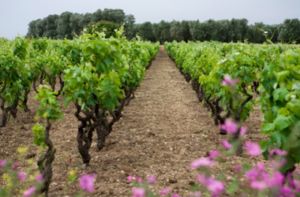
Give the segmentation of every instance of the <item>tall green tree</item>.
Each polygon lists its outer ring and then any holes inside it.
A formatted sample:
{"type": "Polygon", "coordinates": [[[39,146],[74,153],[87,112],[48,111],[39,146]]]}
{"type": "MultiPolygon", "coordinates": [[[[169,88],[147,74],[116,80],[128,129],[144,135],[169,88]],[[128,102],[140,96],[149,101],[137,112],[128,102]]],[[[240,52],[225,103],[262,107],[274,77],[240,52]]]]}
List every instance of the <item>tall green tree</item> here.
{"type": "Polygon", "coordinates": [[[131,40],[135,35],[134,26],[135,22],[135,18],[134,16],[130,14],[131,15],[126,15],[125,18],[125,24],[124,26],[125,34],[128,40],[131,40]]]}
{"type": "Polygon", "coordinates": [[[123,10],[119,9],[104,9],[102,13],[102,20],[108,21],[118,24],[123,24],[125,21],[125,14],[123,10]]]}
{"type": "Polygon", "coordinates": [[[82,30],[82,28],[80,26],[80,22],[83,17],[83,15],[82,14],[74,13],[70,18],[70,25],[72,36],[73,38],[76,35],[80,35],[80,34],[82,30]]]}
{"type": "Polygon", "coordinates": [[[139,28],[139,35],[145,40],[154,42],[155,40],[155,36],[154,38],[152,27],[152,23],[150,22],[146,22],[142,24],[141,24],[139,28]]]}
{"type": "Polygon", "coordinates": [[[58,38],[61,39],[67,38],[68,39],[72,39],[72,29],[70,25],[70,19],[72,15],[72,13],[70,12],[65,12],[63,13],[62,13],[57,21],[57,28],[58,38]]]}
{"type": "Polygon", "coordinates": [[[58,20],[59,16],[57,15],[50,15],[44,19],[46,22],[46,26],[45,31],[43,35],[45,37],[51,38],[53,39],[57,37],[57,27],[56,20],[58,20]]]}
{"type": "Polygon", "coordinates": [[[278,39],[282,42],[288,43],[295,42],[299,43],[300,41],[300,23],[299,19],[286,19],[280,27],[280,30],[278,39]]]}

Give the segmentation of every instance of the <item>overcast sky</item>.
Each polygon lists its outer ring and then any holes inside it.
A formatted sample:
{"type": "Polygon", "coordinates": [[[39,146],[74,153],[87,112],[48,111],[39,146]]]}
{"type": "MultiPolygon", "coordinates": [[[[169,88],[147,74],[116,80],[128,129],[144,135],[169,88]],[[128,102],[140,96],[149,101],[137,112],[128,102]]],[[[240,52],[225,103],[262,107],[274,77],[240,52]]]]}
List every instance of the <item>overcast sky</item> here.
{"type": "Polygon", "coordinates": [[[154,22],[178,20],[195,20],[199,19],[202,22],[209,19],[222,20],[220,19],[244,18],[248,19],[249,23],[262,22],[266,24],[277,24],[281,23],[288,18],[300,18],[300,0],[146,0],[58,0],[0,0],[0,37],[5,37],[11,39],[19,34],[23,36],[27,33],[29,22],[37,19],[46,17],[51,14],[60,14],[66,11],[81,13],[94,12],[98,9],[110,8],[111,9],[122,9],[127,14],[134,14],[137,23],[142,23],[147,21],[154,22]]]}

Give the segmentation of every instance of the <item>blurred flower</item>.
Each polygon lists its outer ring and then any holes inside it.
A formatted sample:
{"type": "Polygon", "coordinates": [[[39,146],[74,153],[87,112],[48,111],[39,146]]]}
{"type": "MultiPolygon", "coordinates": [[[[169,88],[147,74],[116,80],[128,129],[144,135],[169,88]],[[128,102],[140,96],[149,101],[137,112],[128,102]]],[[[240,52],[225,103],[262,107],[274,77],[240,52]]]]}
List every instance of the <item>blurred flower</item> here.
{"type": "Polygon", "coordinates": [[[5,166],[6,162],[6,160],[1,160],[0,163],[0,167],[1,167],[5,166]]]}
{"type": "Polygon", "coordinates": [[[23,197],[28,197],[34,194],[34,193],[36,189],[36,187],[34,186],[32,187],[31,187],[23,193],[23,197]]]}
{"type": "Polygon", "coordinates": [[[133,187],[132,190],[133,193],[131,197],[144,197],[146,194],[146,192],[144,188],[141,188],[133,187]]]}
{"type": "Polygon", "coordinates": [[[223,145],[225,149],[231,149],[232,147],[232,146],[227,140],[223,140],[222,142],[222,146],[223,145]]]}
{"type": "Polygon", "coordinates": [[[85,174],[83,175],[82,175],[79,181],[81,188],[87,191],[87,192],[91,192],[95,190],[94,186],[94,182],[96,177],[96,174],[91,175],[85,174]]]}
{"type": "Polygon", "coordinates": [[[167,188],[163,189],[160,193],[160,195],[166,195],[170,192],[170,188],[167,188]]]}
{"type": "Polygon", "coordinates": [[[218,150],[214,150],[216,151],[211,151],[209,154],[209,158],[213,159],[217,157],[219,155],[220,151],[218,150]]]}
{"type": "Polygon", "coordinates": [[[225,75],[223,80],[221,84],[221,85],[226,86],[235,86],[239,81],[239,79],[235,79],[233,80],[230,75],[226,74],[228,75],[225,75]]]}
{"type": "Polygon", "coordinates": [[[245,145],[245,149],[246,149],[249,155],[253,156],[257,156],[261,154],[261,150],[259,144],[256,142],[247,141],[245,145]]]}
{"type": "Polygon", "coordinates": [[[245,135],[247,132],[247,128],[244,126],[242,126],[240,130],[240,135],[245,135]]]}
{"type": "Polygon", "coordinates": [[[179,195],[173,193],[172,192],[171,197],[181,197],[179,195]]]}
{"type": "Polygon", "coordinates": [[[234,167],[236,168],[235,169],[239,171],[243,170],[242,169],[242,166],[238,165],[234,167]]]}
{"type": "Polygon", "coordinates": [[[13,165],[13,169],[15,170],[19,167],[19,163],[17,162],[16,161],[13,165]]]}
{"type": "Polygon", "coordinates": [[[150,175],[148,178],[148,183],[150,184],[154,184],[156,180],[156,177],[154,175],[150,175]]]}
{"type": "Polygon", "coordinates": [[[130,175],[130,176],[127,177],[128,181],[132,182],[135,178],[134,177],[130,175]]]}
{"type": "Polygon", "coordinates": [[[38,183],[39,182],[43,181],[43,177],[42,174],[38,174],[35,179],[38,183]]]}
{"type": "Polygon", "coordinates": [[[19,171],[18,174],[18,180],[21,181],[25,180],[26,176],[26,175],[23,171],[19,171]]]}
{"type": "Polygon", "coordinates": [[[212,192],[212,196],[219,196],[219,195],[225,188],[224,184],[220,181],[215,179],[212,177],[207,177],[204,175],[199,175],[198,174],[197,179],[202,185],[206,186],[208,190],[212,192]]]}
{"type": "Polygon", "coordinates": [[[200,192],[194,192],[192,193],[191,191],[190,196],[191,197],[201,197],[201,196],[200,192]]]}
{"type": "Polygon", "coordinates": [[[194,169],[198,168],[202,166],[206,166],[209,167],[214,165],[216,163],[210,159],[206,157],[201,157],[203,158],[200,158],[192,162],[190,165],[191,168],[194,169]]]}
{"type": "Polygon", "coordinates": [[[142,183],[142,181],[143,181],[141,177],[136,177],[136,179],[138,183],[142,183]]]}
{"type": "Polygon", "coordinates": [[[237,123],[234,122],[234,121],[227,119],[226,119],[224,124],[221,125],[221,129],[226,131],[230,134],[236,133],[238,131],[238,127],[237,123]]]}

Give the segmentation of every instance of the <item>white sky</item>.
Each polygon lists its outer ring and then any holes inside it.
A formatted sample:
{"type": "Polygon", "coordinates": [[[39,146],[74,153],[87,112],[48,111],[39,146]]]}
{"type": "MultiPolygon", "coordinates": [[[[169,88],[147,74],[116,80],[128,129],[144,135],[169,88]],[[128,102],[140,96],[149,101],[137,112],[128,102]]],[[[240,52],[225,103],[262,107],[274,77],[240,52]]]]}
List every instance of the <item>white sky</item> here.
{"type": "Polygon", "coordinates": [[[127,14],[134,14],[137,23],[142,23],[147,21],[154,22],[178,20],[195,20],[199,19],[202,22],[209,19],[222,20],[220,19],[244,18],[248,19],[249,23],[262,22],[266,24],[277,24],[281,23],[288,18],[300,18],[300,0],[146,0],[58,0],[0,0],[0,37],[5,37],[11,39],[18,35],[24,36],[27,32],[29,22],[37,19],[46,17],[51,14],[60,14],[66,11],[81,13],[94,12],[98,9],[110,8],[111,9],[122,9],[127,14]]]}

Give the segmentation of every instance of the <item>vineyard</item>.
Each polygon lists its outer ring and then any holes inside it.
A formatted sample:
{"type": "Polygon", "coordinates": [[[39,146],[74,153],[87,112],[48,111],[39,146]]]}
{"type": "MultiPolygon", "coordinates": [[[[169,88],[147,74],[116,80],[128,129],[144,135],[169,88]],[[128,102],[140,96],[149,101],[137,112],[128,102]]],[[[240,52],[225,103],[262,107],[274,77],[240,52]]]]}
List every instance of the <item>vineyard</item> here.
{"type": "MultiPolygon", "coordinates": [[[[43,193],[47,196],[74,196],[80,192],[80,187],[74,183],[83,174],[96,174],[95,187],[92,196],[130,196],[131,184],[126,178],[133,176],[145,177],[156,175],[156,184],[150,187],[156,193],[165,188],[171,188],[173,195],[190,196],[192,191],[200,191],[206,196],[239,196],[245,193],[249,196],[259,196],[258,191],[265,189],[260,195],[279,196],[295,196],[300,187],[297,166],[300,161],[299,129],[300,125],[300,48],[296,46],[267,44],[257,45],[242,43],[195,42],[172,42],[160,47],[158,43],[144,42],[137,38],[128,42],[120,30],[115,38],[106,38],[102,33],[85,34],[72,40],[24,39],[16,38],[13,42],[0,38],[0,97],[1,101],[0,124],[0,160],[19,160],[19,168],[28,174],[34,170],[39,171],[43,178],[43,184],[35,188],[37,194],[43,193]],[[280,183],[265,184],[264,179],[273,180],[271,162],[284,163],[276,168],[280,174],[280,183]],[[208,165],[194,167],[191,163],[198,158],[209,158],[220,163],[204,169],[208,165]],[[269,167],[261,168],[255,179],[247,177],[243,173],[251,171],[260,162],[269,167]],[[217,191],[210,188],[207,180],[216,180],[223,182],[217,191]],[[259,143],[260,155],[248,150],[252,142],[259,143]],[[205,177],[194,179],[200,173],[187,167],[190,165],[203,173],[205,177]],[[220,150],[221,154],[216,158],[209,153],[215,150],[220,150]]],[[[10,189],[0,188],[0,196],[9,196],[18,195],[17,190],[10,189]]],[[[136,188],[147,188],[147,196],[153,196],[145,185],[136,182],[136,188]]],[[[9,178],[2,178],[1,185],[9,185],[9,178]]],[[[20,184],[26,189],[33,184],[29,181],[20,184]]],[[[12,164],[2,165],[9,169],[12,164]]],[[[0,174],[4,177],[4,171],[0,170],[0,174]]],[[[20,187],[12,184],[12,188],[20,187]]]]}

